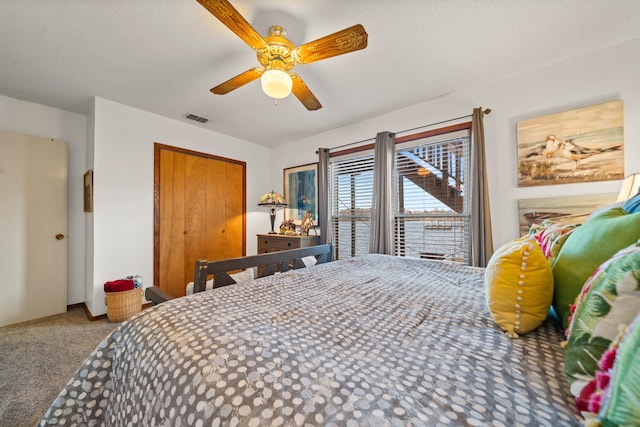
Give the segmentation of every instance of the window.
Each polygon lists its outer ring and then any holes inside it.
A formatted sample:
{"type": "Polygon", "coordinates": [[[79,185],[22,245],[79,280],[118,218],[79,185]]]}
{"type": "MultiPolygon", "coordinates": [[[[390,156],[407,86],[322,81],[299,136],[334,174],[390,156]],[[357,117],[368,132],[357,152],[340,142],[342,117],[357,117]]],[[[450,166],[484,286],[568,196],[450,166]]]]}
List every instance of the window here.
{"type": "MultiPolygon", "coordinates": [[[[444,128],[396,138],[396,155],[394,176],[386,178],[394,180],[396,195],[394,203],[394,254],[400,256],[453,261],[466,264],[470,264],[470,222],[471,200],[469,192],[470,137],[471,123],[464,123],[444,128]]],[[[330,205],[336,259],[369,253],[369,244],[374,168],[374,153],[372,144],[352,150],[349,154],[334,153],[329,165],[330,205]]]]}
{"type": "Polygon", "coordinates": [[[394,245],[396,255],[441,260],[447,260],[466,264],[470,264],[470,216],[471,200],[468,194],[470,149],[470,128],[433,135],[416,135],[396,140],[396,199],[394,245]]]}
{"type": "Polygon", "coordinates": [[[336,259],[344,258],[369,253],[369,235],[371,212],[373,181],[373,172],[374,158],[372,149],[365,152],[359,152],[351,156],[342,156],[331,161],[329,168],[330,194],[329,207],[330,205],[336,259]]]}

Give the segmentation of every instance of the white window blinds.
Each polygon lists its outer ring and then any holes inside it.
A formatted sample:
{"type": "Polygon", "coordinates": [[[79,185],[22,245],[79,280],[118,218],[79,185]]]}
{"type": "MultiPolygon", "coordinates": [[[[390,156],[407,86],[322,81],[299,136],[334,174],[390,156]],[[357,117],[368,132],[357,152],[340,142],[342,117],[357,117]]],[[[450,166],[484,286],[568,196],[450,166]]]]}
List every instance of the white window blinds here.
{"type": "Polygon", "coordinates": [[[349,156],[342,156],[331,161],[329,166],[330,196],[329,204],[331,213],[334,243],[337,259],[346,258],[358,255],[369,253],[369,243],[373,179],[374,156],[372,151],[368,151],[349,156]]]}
{"type": "Polygon", "coordinates": [[[450,261],[469,264],[470,244],[469,227],[471,202],[466,190],[470,188],[468,167],[470,157],[469,130],[458,131],[396,145],[396,171],[397,201],[395,219],[395,255],[450,261]]]}

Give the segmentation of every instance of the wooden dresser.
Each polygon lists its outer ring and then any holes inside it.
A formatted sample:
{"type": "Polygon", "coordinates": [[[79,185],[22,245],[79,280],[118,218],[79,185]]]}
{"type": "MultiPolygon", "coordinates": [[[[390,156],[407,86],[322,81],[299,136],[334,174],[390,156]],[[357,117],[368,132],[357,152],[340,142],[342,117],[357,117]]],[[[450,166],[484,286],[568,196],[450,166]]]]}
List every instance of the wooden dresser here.
{"type": "Polygon", "coordinates": [[[267,234],[257,234],[257,254],[263,253],[274,252],[290,249],[300,248],[314,246],[320,244],[320,236],[312,235],[307,236],[293,235],[267,234]]]}

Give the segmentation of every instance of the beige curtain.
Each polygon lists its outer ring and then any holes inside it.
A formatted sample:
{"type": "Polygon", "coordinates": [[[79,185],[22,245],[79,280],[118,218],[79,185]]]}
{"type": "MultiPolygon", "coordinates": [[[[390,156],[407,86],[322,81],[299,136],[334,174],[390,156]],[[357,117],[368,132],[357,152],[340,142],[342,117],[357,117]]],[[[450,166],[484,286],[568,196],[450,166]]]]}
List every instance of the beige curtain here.
{"type": "Polygon", "coordinates": [[[487,177],[486,170],[484,128],[483,119],[484,114],[482,108],[474,108],[472,116],[472,138],[473,174],[472,184],[471,231],[471,261],[473,266],[485,267],[493,253],[493,245],[489,196],[487,177]]]}

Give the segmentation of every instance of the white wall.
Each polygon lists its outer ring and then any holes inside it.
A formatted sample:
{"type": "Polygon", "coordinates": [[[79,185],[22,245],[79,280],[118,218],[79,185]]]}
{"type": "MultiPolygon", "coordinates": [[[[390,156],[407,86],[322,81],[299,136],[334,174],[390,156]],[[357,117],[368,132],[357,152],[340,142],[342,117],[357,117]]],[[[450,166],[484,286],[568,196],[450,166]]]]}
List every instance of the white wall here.
{"type": "Polygon", "coordinates": [[[256,234],[265,231],[268,226],[268,216],[265,210],[256,206],[260,196],[271,189],[265,182],[265,177],[269,177],[271,172],[271,150],[261,146],[120,104],[96,97],[94,106],[93,157],[94,182],[93,245],[93,275],[87,278],[86,303],[93,316],[105,313],[103,283],[132,274],[141,274],[146,287],[153,284],[154,142],[212,154],[246,162],[247,220],[247,254],[256,254],[256,234]]]}
{"type": "Polygon", "coordinates": [[[471,113],[474,107],[482,106],[494,110],[485,120],[491,205],[493,214],[494,244],[498,246],[518,235],[517,199],[617,192],[620,181],[517,188],[516,124],[519,120],[615,99],[623,99],[625,108],[625,175],[640,170],[640,81],[635,75],[640,68],[640,38],[619,45],[538,69],[531,72],[465,88],[444,97],[337,129],[270,150],[260,146],[99,98],[95,99],[94,110],[89,117],[6,97],[0,95],[0,128],[28,134],[66,140],[69,144],[69,233],[68,304],[86,301],[92,315],[105,314],[103,282],[129,274],[142,274],[147,286],[153,282],[153,142],[178,146],[247,162],[247,255],[256,252],[255,234],[268,228],[268,214],[253,202],[270,189],[282,192],[282,168],[315,162],[317,147],[332,147],[374,137],[377,132],[387,130],[396,132],[471,113]],[[82,175],[89,167],[95,170],[94,214],[84,214],[82,196],[82,175]],[[270,175],[270,186],[264,183],[270,175]]]}
{"type": "Polygon", "coordinates": [[[318,161],[315,151],[318,147],[333,147],[375,137],[376,133],[386,130],[396,132],[469,114],[474,107],[492,108],[492,113],[485,117],[486,152],[494,241],[496,247],[519,236],[517,204],[518,199],[586,194],[617,193],[621,181],[610,181],[589,183],[519,188],[517,184],[517,154],[516,125],[519,120],[618,99],[624,100],[625,118],[625,175],[640,171],[640,80],[637,75],[640,68],[640,38],[619,45],[544,67],[534,71],[458,90],[448,96],[400,110],[275,148],[272,153],[273,165],[271,178],[274,188],[282,188],[282,168],[318,161]]]}
{"type": "Polygon", "coordinates": [[[68,112],[0,95],[0,128],[26,134],[67,141],[69,150],[68,189],[68,232],[67,305],[84,302],[84,282],[85,214],[83,208],[83,175],[85,171],[85,151],[87,120],[86,116],[68,112]]]}

